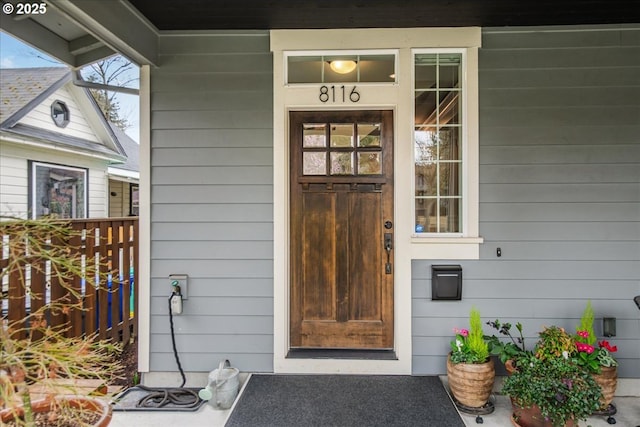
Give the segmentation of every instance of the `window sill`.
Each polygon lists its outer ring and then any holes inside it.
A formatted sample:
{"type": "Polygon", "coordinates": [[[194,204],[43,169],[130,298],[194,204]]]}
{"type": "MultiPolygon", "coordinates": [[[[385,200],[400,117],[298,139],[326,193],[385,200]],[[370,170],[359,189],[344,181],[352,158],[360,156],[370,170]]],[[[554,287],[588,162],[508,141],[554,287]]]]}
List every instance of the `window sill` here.
{"type": "Polygon", "coordinates": [[[425,259],[434,260],[439,259],[444,260],[479,259],[479,247],[485,240],[481,237],[465,237],[445,236],[441,237],[412,235],[410,241],[411,255],[411,259],[425,259]]]}
{"type": "Polygon", "coordinates": [[[413,234],[411,237],[411,243],[422,244],[482,244],[485,240],[481,237],[448,236],[422,235],[413,234]]]}

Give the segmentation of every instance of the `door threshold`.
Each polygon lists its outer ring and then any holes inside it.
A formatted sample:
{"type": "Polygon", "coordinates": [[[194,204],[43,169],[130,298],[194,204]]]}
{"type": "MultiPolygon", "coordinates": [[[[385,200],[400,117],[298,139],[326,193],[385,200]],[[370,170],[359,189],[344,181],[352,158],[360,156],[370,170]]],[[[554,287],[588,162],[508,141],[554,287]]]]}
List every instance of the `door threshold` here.
{"type": "Polygon", "coordinates": [[[394,350],[365,350],[343,349],[297,349],[290,349],[286,357],[292,359],[350,359],[373,360],[398,360],[394,350]]]}

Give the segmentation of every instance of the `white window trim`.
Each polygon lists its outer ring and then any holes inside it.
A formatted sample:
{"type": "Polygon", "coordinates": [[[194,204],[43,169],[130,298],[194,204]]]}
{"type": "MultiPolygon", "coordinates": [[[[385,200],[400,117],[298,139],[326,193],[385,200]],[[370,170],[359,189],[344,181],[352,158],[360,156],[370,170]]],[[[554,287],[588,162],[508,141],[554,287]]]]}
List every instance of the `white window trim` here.
{"type": "Polygon", "coordinates": [[[38,195],[36,189],[37,167],[44,167],[52,169],[59,169],[68,170],[76,172],[82,172],[84,180],[82,198],[83,196],[84,212],[84,216],[74,217],[70,219],[80,219],[89,218],[89,199],[88,201],[89,172],[87,168],[81,167],[75,167],[39,161],[31,161],[31,179],[29,185],[29,189],[31,201],[31,210],[30,217],[33,219],[37,219],[36,208],[38,201],[38,195]]]}
{"type": "MultiPolygon", "coordinates": [[[[462,79],[462,184],[462,233],[411,233],[412,252],[412,259],[479,259],[479,245],[484,241],[479,235],[479,151],[478,50],[477,45],[463,48],[413,48],[411,54],[412,89],[415,81],[415,55],[425,53],[462,53],[462,79]]],[[[411,180],[411,206],[412,224],[415,224],[415,179],[411,180]]],[[[414,173],[415,158],[412,150],[412,173],[414,173]]]]}

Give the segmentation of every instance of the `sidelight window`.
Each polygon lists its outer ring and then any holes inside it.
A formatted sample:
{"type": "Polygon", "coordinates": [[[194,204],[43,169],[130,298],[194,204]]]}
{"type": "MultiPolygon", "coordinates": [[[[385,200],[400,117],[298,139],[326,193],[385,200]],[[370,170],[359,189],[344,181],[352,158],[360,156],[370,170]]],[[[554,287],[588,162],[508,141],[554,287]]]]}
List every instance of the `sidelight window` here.
{"type": "Polygon", "coordinates": [[[416,234],[431,233],[462,233],[463,179],[463,113],[463,62],[462,53],[425,52],[414,55],[414,160],[415,190],[414,194],[415,218],[415,230],[416,234]]]}

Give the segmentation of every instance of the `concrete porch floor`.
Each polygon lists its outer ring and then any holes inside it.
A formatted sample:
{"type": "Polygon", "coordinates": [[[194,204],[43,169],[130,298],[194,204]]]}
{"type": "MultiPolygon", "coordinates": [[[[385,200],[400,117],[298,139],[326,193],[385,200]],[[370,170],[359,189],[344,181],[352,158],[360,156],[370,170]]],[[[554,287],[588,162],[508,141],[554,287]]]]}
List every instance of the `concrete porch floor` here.
{"type": "MultiPolygon", "coordinates": [[[[110,427],[155,427],[159,426],[172,427],[223,427],[231,410],[224,410],[214,409],[210,404],[206,404],[196,412],[160,412],[142,411],[130,412],[114,411],[110,427]]],[[[613,403],[617,408],[617,412],[614,416],[617,426],[626,427],[640,427],[640,397],[620,397],[616,396],[613,403]]],[[[482,426],[491,427],[504,427],[513,426],[510,420],[511,410],[509,398],[495,393],[492,397],[496,410],[491,414],[482,416],[483,420],[482,426]]],[[[606,416],[590,417],[586,422],[580,422],[581,426],[602,427],[609,426],[606,416]]],[[[461,418],[466,426],[478,426],[475,415],[461,414],[461,418]]],[[[441,377],[442,382],[448,390],[446,377],[441,377]]],[[[246,426],[250,427],[262,427],[260,426],[246,426]]],[[[447,427],[445,426],[432,426],[436,427],[447,427]]]]}

